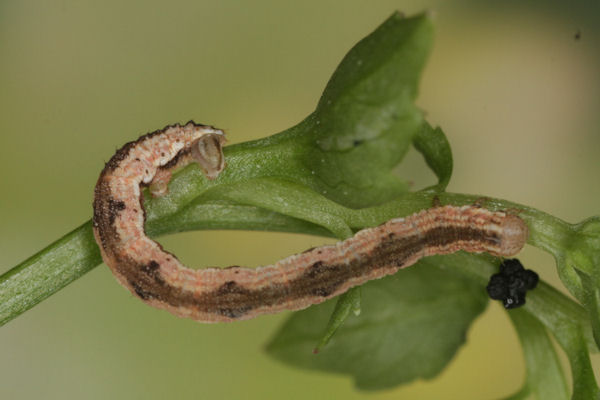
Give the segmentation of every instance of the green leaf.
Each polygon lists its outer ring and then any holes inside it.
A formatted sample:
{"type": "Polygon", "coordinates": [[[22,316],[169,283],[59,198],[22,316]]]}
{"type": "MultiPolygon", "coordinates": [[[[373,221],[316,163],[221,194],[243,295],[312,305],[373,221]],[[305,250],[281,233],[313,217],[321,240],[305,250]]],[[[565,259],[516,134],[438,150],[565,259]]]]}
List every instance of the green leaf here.
{"type": "Polygon", "coordinates": [[[369,35],[353,47],[339,65],[328,84],[313,115],[302,123],[309,126],[315,148],[302,156],[305,167],[323,183],[312,188],[343,205],[355,208],[382,203],[406,191],[408,185],[392,173],[392,169],[404,158],[414,136],[422,126],[422,115],[414,104],[420,76],[431,47],[433,32],[431,23],[424,14],[407,19],[396,13],[369,35]]]}
{"type": "Polygon", "coordinates": [[[578,271],[582,283],[584,296],[583,304],[589,314],[589,318],[591,323],[596,344],[600,344],[600,287],[595,283],[593,278],[582,272],[578,271]]]}
{"type": "Polygon", "coordinates": [[[600,218],[594,216],[573,227],[574,232],[573,236],[564,250],[564,254],[557,257],[560,261],[559,268],[571,270],[576,270],[581,283],[582,294],[580,300],[588,312],[594,334],[595,341],[600,347],[600,218]]]}
{"type": "Polygon", "coordinates": [[[583,330],[581,326],[571,325],[565,326],[557,337],[568,357],[571,366],[571,370],[573,381],[573,389],[572,400],[600,399],[600,391],[595,380],[594,372],[589,355],[583,330]]]}
{"type": "Polygon", "coordinates": [[[515,309],[507,311],[516,330],[522,345],[526,366],[527,376],[522,390],[508,399],[513,400],[527,398],[531,395],[540,400],[564,400],[569,399],[569,391],[560,362],[544,326],[536,319],[522,309],[515,309]]]}
{"type": "Polygon", "coordinates": [[[361,314],[357,317],[348,319],[326,347],[317,356],[312,353],[314,345],[322,335],[322,327],[327,321],[334,305],[331,301],[294,314],[284,325],[268,345],[267,350],[270,355],[284,362],[300,367],[340,373],[351,375],[360,389],[371,390],[388,388],[420,378],[430,379],[437,375],[448,363],[465,340],[468,327],[475,317],[483,311],[487,303],[487,296],[480,286],[471,279],[458,277],[447,269],[440,268],[426,258],[414,266],[387,278],[367,283],[362,288],[361,314]]]}
{"type": "Polygon", "coordinates": [[[600,394],[595,378],[589,355],[590,351],[598,351],[592,336],[590,323],[587,312],[580,306],[576,304],[554,288],[541,281],[536,288],[527,295],[527,302],[523,309],[541,322],[554,336],[567,355],[571,368],[571,373],[573,381],[573,390],[572,399],[596,399],[600,394]]]}
{"type": "Polygon", "coordinates": [[[413,102],[416,96],[419,78],[431,46],[433,34],[432,25],[424,14],[406,19],[398,12],[391,16],[372,33],[356,44],[343,59],[330,80],[319,102],[314,117],[320,122],[317,137],[319,147],[324,150],[348,150],[367,140],[376,138],[403,118],[413,119],[415,114],[413,102]]]}
{"type": "Polygon", "coordinates": [[[427,123],[425,122],[414,138],[413,144],[418,151],[423,155],[427,164],[437,176],[438,180],[438,184],[425,190],[441,191],[445,190],[450,180],[453,168],[453,160],[449,142],[442,130],[438,127],[434,129],[427,123]]]}
{"type": "Polygon", "coordinates": [[[316,347],[313,352],[316,353],[320,351],[331,339],[344,322],[351,312],[356,316],[360,315],[361,309],[361,286],[352,288],[347,292],[339,296],[326,328],[325,333],[316,347]]]}

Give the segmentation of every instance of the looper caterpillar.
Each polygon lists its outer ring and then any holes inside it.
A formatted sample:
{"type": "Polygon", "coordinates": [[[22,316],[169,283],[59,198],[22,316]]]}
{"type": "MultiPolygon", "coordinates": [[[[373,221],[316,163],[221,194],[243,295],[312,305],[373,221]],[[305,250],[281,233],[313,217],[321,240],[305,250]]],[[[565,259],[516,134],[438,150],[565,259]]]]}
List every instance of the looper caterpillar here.
{"type": "Polygon", "coordinates": [[[190,122],[185,125],[176,124],[143,136],[119,149],[102,171],[95,188],[93,230],[104,261],[111,269],[119,282],[146,303],[174,314],[204,322],[225,322],[247,319],[263,314],[302,309],[329,299],[367,281],[395,273],[398,269],[410,266],[422,257],[464,250],[470,252],[487,252],[497,256],[512,256],[520,251],[528,237],[528,228],[520,217],[502,212],[494,212],[475,206],[452,206],[434,207],[404,218],[393,219],[377,227],[361,230],[353,237],[333,245],[316,248],[281,260],[274,264],[253,269],[241,267],[190,269],[182,265],[174,255],[164,251],[160,245],[146,236],[144,230],[145,217],[141,187],[149,185],[153,195],[165,194],[172,170],[193,162],[200,164],[209,179],[215,179],[226,165],[221,147],[225,140],[223,131],[190,122]]]}

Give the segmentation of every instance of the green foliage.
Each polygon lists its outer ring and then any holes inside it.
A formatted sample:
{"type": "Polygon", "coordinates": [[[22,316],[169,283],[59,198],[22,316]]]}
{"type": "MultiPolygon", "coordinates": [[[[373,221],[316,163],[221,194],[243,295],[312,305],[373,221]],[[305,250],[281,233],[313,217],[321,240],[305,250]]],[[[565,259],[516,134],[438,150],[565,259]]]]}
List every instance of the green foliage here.
{"type": "Polygon", "coordinates": [[[328,321],[324,334],[321,335],[321,338],[318,344],[313,351],[316,355],[324,346],[328,344],[331,339],[336,333],[350,314],[351,310],[355,316],[359,316],[361,312],[361,295],[362,291],[360,286],[358,287],[353,287],[339,297],[328,321]]]}
{"type": "Polygon", "coordinates": [[[539,399],[558,400],[568,398],[568,388],[559,360],[544,326],[524,310],[516,309],[508,313],[519,336],[523,349],[527,373],[526,379],[522,389],[508,399],[514,400],[527,398],[533,394],[539,399]]]}
{"type": "MultiPolygon", "coordinates": [[[[146,198],[147,219],[146,230],[151,237],[193,229],[247,229],[298,232],[344,239],[361,229],[433,206],[434,201],[456,205],[471,204],[481,197],[445,192],[453,168],[450,146],[441,129],[430,127],[414,104],[421,72],[432,44],[432,26],[425,14],[406,19],[395,13],[347,54],[329,82],[316,110],[297,125],[270,137],[225,148],[227,167],[217,180],[208,181],[194,164],[176,174],[169,185],[169,194],[159,199],[146,198]],[[401,161],[412,143],[438,178],[438,184],[418,192],[408,192],[407,183],[391,172],[401,161]]],[[[426,259],[408,270],[348,292],[335,304],[331,302],[294,314],[271,341],[268,353],[292,365],[352,375],[358,387],[371,390],[386,388],[421,377],[430,379],[440,372],[462,344],[471,321],[486,307],[485,286],[490,275],[496,271],[499,260],[489,256],[459,253],[426,259]],[[317,355],[311,354],[316,345],[322,351],[317,355]]],[[[492,210],[517,209],[531,230],[528,243],[554,255],[561,279],[581,305],[542,282],[529,295],[524,309],[509,312],[522,343],[528,372],[524,387],[514,398],[531,395],[541,398],[563,399],[568,396],[562,373],[548,335],[552,334],[569,359],[573,383],[572,399],[597,398],[599,394],[588,354],[597,350],[600,334],[600,219],[594,217],[574,226],[530,207],[489,198],[483,206],[492,210]]],[[[9,321],[101,263],[89,221],[0,277],[0,325],[9,321]]]]}
{"type": "Polygon", "coordinates": [[[268,346],[267,351],[274,357],[300,367],[348,374],[354,377],[357,387],[368,390],[388,388],[420,378],[430,379],[442,371],[466,339],[466,332],[473,319],[484,310],[488,300],[485,292],[476,281],[464,276],[458,276],[446,268],[442,269],[429,259],[424,259],[414,266],[385,279],[370,282],[362,286],[361,316],[349,319],[340,327],[331,341],[319,354],[313,355],[311,350],[322,335],[322,328],[331,314],[333,305],[331,301],[296,313],[285,323],[268,346]]]}
{"type": "Polygon", "coordinates": [[[424,123],[413,139],[413,144],[418,151],[422,154],[427,164],[437,176],[438,180],[438,184],[429,189],[435,192],[443,191],[448,184],[452,173],[453,165],[453,161],[450,146],[443,132],[439,127],[434,129],[429,124],[424,123]]]}

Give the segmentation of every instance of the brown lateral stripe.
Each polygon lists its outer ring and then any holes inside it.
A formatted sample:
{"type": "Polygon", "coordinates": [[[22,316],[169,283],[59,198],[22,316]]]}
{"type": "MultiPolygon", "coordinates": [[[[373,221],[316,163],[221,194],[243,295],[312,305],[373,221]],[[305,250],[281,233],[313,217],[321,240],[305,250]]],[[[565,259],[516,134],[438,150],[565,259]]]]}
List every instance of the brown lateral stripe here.
{"type": "Polygon", "coordinates": [[[210,177],[216,177],[224,167],[221,145],[224,141],[223,132],[217,129],[191,122],[185,125],[174,125],[144,136],[119,150],[102,171],[95,190],[94,209],[94,233],[104,260],[122,284],[147,304],[167,310],[176,315],[204,322],[226,322],[251,318],[262,314],[301,309],[327,300],[369,280],[383,277],[415,263],[423,256],[451,253],[460,250],[472,252],[487,252],[497,256],[512,256],[522,249],[529,232],[524,222],[516,216],[472,206],[457,207],[453,206],[435,207],[404,218],[393,219],[377,227],[362,230],[351,238],[331,246],[322,246],[286,258],[272,265],[254,269],[235,266],[223,269],[209,268],[194,270],[185,267],[175,257],[145,235],[144,228],[145,213],[141,201],[140,186],[160,182],[167,185],[171,170],[197,161],[210,177]]]}

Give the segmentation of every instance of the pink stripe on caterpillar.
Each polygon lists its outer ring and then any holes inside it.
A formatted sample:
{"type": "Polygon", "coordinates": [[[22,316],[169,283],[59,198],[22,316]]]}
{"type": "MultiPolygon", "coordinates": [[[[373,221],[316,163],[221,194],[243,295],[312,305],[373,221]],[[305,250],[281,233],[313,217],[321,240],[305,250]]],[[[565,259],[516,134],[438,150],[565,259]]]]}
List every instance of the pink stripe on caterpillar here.
{"type": "Polygon", "coordinates": [[[120,149],[106,165],[100,176],[95,190],[93,228],[104,262],[109,266],[120,283],[148,304],[180,316],[204,322],[226,322],[251,318],[262,314],[301,309],[325,301],[367,281],[395,273],[399,269],[412,265],[422,257],[437,254],[446,254],[461,250],[472,252],[487,252],[497,256],[511,256],[520,251],[527,239],[528,229],[524,222],[516,216],[472,206],[457,207],[453,206],[435,207],[404,218],[393,219],[375,228],[364,229],[351,238],[333,245],[316,248],[284,259],[272,265],[253,269],[236,267],[193,270],[185,267],[175,257],[145,235],[141,186],[148,185],[155,196],[165,193],[172,170],[193,162],[199,163],[210,179],[215,178],[224,169],[224,159],[221,147],[225,140],[223,132],[214,128],[190,122],[184,126],[174,125],[144,136],[120,149]]]}

